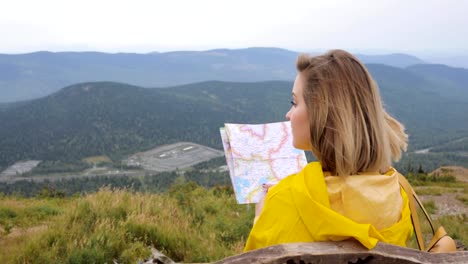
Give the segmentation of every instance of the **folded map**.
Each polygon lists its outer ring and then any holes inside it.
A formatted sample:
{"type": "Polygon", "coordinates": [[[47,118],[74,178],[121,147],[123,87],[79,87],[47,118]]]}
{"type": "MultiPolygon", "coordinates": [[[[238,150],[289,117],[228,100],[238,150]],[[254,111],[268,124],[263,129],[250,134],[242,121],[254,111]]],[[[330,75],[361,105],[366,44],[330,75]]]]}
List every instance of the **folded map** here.
{"type": "Polygon", "coordinates": [[[292,135],[290,122],[277,122],[279,123],[258,124],[254,125],[250,124],[226,124],[220,131],[227,163],[237,202],[241,204],[258,202],[261,198],[263,194],[262,184],[276,184],[282,179],[291,174],[296,173],[302,169],[307,163],[304,151],[295,149],[292,144],[292,135]]]}

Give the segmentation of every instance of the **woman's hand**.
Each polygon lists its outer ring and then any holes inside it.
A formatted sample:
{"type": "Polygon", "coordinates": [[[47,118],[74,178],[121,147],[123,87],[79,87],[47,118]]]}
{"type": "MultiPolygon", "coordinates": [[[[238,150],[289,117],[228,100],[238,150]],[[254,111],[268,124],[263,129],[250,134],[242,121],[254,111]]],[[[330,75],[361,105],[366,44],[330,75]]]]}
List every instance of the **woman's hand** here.
{"type": "Polygon", "coordinates": [[[258,203],[256,203],[255,210],[255,218],[257,219],[260,215],[263,209],[266,196],[270,187],[275,186],[272,184],[263,184],[262,183],[263,193],[262,197],[258,203]]]}

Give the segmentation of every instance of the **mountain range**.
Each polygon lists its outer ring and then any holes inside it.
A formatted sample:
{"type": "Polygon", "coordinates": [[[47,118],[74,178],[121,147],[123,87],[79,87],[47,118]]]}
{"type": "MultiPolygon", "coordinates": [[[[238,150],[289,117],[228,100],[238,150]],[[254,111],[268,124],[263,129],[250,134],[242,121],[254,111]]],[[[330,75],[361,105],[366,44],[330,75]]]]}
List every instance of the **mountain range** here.
{"type": "MultiPolygon", "coordinates": [[[[202,51],[183,51],[160,53],[137,54],[133,53],[69,52],[39,52],[14,55],[0,54],[0,102],[9,102],[32,99],[42,97],[57,91],[63,87],[83,82],[107,81],[127,83],[139,86],[152,88],[179,85],[212,80],[235,82],[252,82],[276,80],[292,81],[296,74],[295,63],[298,53],[293,51],[276,48],[248,48],[235,50],[221,49],[202,51]]],[[[365,63],[376,63],[399,67],[406,67],[411,65],[425,63],[421,59],[407,54],[367,55],[356,54],[365,63]]]]}

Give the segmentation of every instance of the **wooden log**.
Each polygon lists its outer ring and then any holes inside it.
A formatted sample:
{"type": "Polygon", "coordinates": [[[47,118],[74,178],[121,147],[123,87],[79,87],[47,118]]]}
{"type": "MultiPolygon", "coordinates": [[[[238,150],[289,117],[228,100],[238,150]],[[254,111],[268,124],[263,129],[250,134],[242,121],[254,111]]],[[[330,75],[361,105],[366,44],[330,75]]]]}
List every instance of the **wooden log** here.
{"type": "Polygon", "coordinates": [[[431,253],[423,252],[413,249],[396,246],[384,243],[378,243],[374,249],[369,250],[362,246],[359,242],[352,240],[347,241],[335,242],[295,243],[277,245],[252,251],[226,258],[217,262],[219,264],[238,264],[251,263],[278,264],[282,263],[289,264],[328,263],[366,263],[393,264],[435,263],[439,264],[444,263],[468,263],[468,251],[460,251],[449,253],[431,253]]]}

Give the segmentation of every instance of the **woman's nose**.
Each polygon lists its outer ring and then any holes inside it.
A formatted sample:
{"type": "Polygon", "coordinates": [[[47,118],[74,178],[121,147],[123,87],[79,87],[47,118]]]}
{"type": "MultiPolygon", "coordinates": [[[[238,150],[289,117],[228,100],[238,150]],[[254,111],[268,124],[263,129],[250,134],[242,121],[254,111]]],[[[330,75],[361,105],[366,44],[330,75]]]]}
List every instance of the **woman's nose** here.
{"type": "Polygon", "coordinates": [[[289,110],[286,114],[285,116],[287,120],[290,120],[290,114],[291,110],[289,110]]]}

